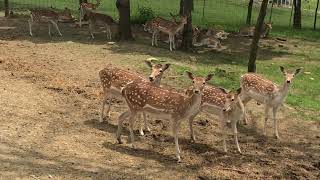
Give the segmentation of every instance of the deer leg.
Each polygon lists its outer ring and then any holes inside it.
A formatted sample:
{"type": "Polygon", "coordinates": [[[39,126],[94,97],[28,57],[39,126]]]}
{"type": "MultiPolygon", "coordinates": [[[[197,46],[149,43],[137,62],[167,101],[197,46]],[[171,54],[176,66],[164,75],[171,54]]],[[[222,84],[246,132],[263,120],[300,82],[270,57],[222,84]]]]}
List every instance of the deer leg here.
{"type": "Polygon", "coordinates": [[[160,32],[156,31],[155,38],[155,44],[158,48],[158,39],[159,33],[160,32]]]}
{"type": "Polygon", "coordinates": [[[32,15],[28,21],[29,26],[29,30],[30,36],[33,36],[32,30],[33,20],[32,15]]]}
{"type": "Polygon", "coordinates": [[[234,139],[238,152],[241,153],[240,146],[239,148],[238,138],[237,125],[237,121],[233,120],[231,123],[233,133],[234,137],[234,139]]]}
{"type": "Polygon", "coordinates": [[[150,129],[148,125],[146,115],[144,111],[142,114],[143,115],[144,125],[144,129],[143,130],[143,126],[141,121],[140,130],[140,135],[142,135],[143,136],[144,134],[144,130],[151,132],[150,131],[150,129]]]}
{"type": "Polygon", "coordinates": [[[93,30],[93,25],[92,21],[89,20],[89,32],[91,36],[92,39],[94,39],[93,30]]]}
{"type": "Polygon", "coordinates": [[[122,144],[121,137],[122,128],[123,122],[129,115],[130,117],[131,112],[130,114],[130,111],[127,111],[123,113],[119,116],[118,121],[118,125],[117,136],[117,140],[119,144],[122,144]]]}
{"type": "Polygon", "coordinates": [[[179,162],[181,161],[180,154],[181,153],[180,150],[178,140],[178,130],[180,122],[181,121],[174,120],[173,125],[173,133],[175,144],[176,153],[177,161],[179,162]]]}
{"type": "Polygon", "coordinates": [[[189,118],[189,123],[190,133],[190,137],[192,142],[195,142],[195,137],[193,127],[193,121],[195,117],[196,116],[193,116],[189,118]]]}
{"type": "Polygon", "coordinates": [[[109,35],[109,39],[112,40],[112,33],[111,28],[112,27],[108,26],[109,35]]]}
{"type": "Polygon", "coordinates": [[[227,134],[226,130],[227,132],[226,125],[226,120],[227,120],[225,115],[222,115],[220,127],[223,138],[223,148],[224,152],[227,152],[226,141],[226,132],[227,134]]]}
{"type": "Polygon", "coordinates": [[[277,139],[279,139],[278,128],[276,116],[278,108],[279,107],[273,107],[273,117],[274,125],[273,123],[274,127],[274,134],[277,139]]]}
{"type": "Polygon", "coordinates": [[[175,35],[172,36],[173,49],[176,49],[175,40],[175,35]]]}
{"type": "Polygon", "coordinates": [[[156,31],[155,30],[152,34],[152,46],[154,46],[155,39],[155,35],[156,31]]]}
{"type": "Polygon", "coordinates": [[[58,23],[51,20],[51,22],[57,31],[60,36],[62,36],[62,35],[57,24],[58,23]]]}
{"type": "Polygon", "coordinates": [[[132,145],[133,149],[134,148],[134,144],[133,146],[134,140],[134,134],[133,130],[134,126],[134,123],[137,113],[131,113],[131,115],[129,119],[129,125],[130,137],[130,141],[132,145]]]}
{"type": "Polygon", "coordinates": [[[248,121],[248,117],[246,105],[247,105],[247,103],[252,99],[247,96],[243,94],[240,96],[241,101],[238,102],[242,102],[240,104],[241,108],[244,118],[243,117],[244,123],[244,125],[247,125],[248,121]]]}
{"type": "Polygon", "coordinates": [[[51,38],[51,25],[52,24],[48,23],[48,33],[51,38]]]}
{"type": "Polygon", "coordinates": [[[173,36],[169,35],[169,39],[170,51],[172,51],[172,37],[173,36]]]}
{"type": "Polygon", "coordinates": [[[265,117],[264,130],[264,134],[266,137],[267,133],[267,123],[269,115],[269,107],[266,103],[265,110],[265,117]]]}
{"type": "Polygon", "coordinates": [[[80,29],[82,27],[82,23],[83,13],[83,9],[81,5],[80,8],[79,15],[80,13],[79,17],[80,15],[79,19],[79,23],[80,29]]]}

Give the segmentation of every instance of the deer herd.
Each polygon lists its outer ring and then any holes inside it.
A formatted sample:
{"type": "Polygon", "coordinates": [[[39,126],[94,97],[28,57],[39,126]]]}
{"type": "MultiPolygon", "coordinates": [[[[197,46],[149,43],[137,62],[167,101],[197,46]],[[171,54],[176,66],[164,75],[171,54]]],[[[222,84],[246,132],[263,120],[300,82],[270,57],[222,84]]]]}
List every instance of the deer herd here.
{"type": "MultiPolygon", "coordinates": [[[[277,85],[271,81],[255,73],[247,73],[240,77],[240,87],[236,90],[229,91],[222,88],[209,85],[208,82],[214,78],[213,74],[209,74],[205,77],[197,76],[190,72],[186,72],[186,77],[192,82],[192,86],[186,87],[184,94],[172,88],[160,86],[161,80],[170,64],[155,64],[150,61],[146,61],[147,66],[150,68],[151,72],[147,79],[140,74],[111,66],[106,67],[99,72],[101,83],[103,90],[103,96],[100,118],[100,122],[105,121],[105,107],[108,103],[107,113],[110,118],[111,102],[111,98],[121,98],[126,102],[128,109],[119,116],[118,120],[117,141],[122,144],[121,138],[122,128],[124,120],[129,120],[130,142],[134,144],[134,124],[136,119],[143,119],[139,131],[141,135],[144,135],[144,130],[150,131],[147,117],[152,117],[164,120],[171,121],[177,160],[180,161],[180,150],[178,140],[178,134],[180,126],[183,121],[188,121],[189,125],[191,141],[195,141],[195,137],[193,127],[193,120],[200,112],[204,112],[216,115],[220,119],[219,128],[222,132],[223,144],[223,150],[227,152],[226,141],[226,136],[228,124],[230,124],[238,152],[242,153],[238,141],[237,123],[242,120],[246,125],[248,117],[246,104],[251,100],[254,100],[261,104],[265,104],[264,135],[267,131],[266,128],[270,109],[272,109],[273,115],[273,121],[274,137],[279,138],[276,115],[279,108],[284,101],[287,95],[293,79],[301,70],[297,69],[293,72],[287,71],[281,66],[279,66],[285,80],[281,86],[277,85]]],[[[163,41],[169,43],[170,51],[176,48],[179,43],[181,44],[182,31],[187,23],[187,16],[182,16],[179,21],[171,14],[173,20],[169,20],[159,17],[157,17],[145,23],[144,30],[152,34],[152,46],[158,46],[158,39],[163,35],[167,35],[168,38],[163,41]]],[[[32,27],[34,23],[47,23],[49,30],[49,36],[51,36],[51,26],[53,25],[60,36],[63,36],[58,26],[58,21],[72,19],[71,12],[68,8],[62,11],[50,9],[38,9],[31,9],[31,15],[28,21],[31,36],[33,36],[32,27]]],[[[93,32],[93,28],[96,23],[103,25],[106,29],[108,39],[112,40],[111,25],[116,24],[111,16],[93,11],[100,7],[100,0],[95,3],[81,3],[79,8],[80,22],[79,27],[83,25],[82,17],[87,16],[89,27],[89,32],[92,39],[94,38],[93,32]]],[[[221,47],[221,41],[227,39],[229,34],[224,31],[211,28],[202,31],[193,26],[193,45],[196,47],[204,46],[214,48],[221,47]]],[[[239,36],[253,36],[254,27],[244,27],[239,30],[239,36]]],[[[272,28],[271,23],[264,24],[262,37],[266,37],[272,28]]]]}
{"type": "Polygon", "coordinates": [[[100,122],[104,122],[104,111],[107,101],[109,101],[108,114],[110,111],[111,101],[112,97],[117,98],[122,98],[126,102],[128,109],[119,116],[118,121],[117,139],[118,143],[122,143],[121,138],[122,128],[124,120],[129,120],[130,143],[134,144],[134,124],[137,118],[143,116],[144,123],[140,123],[140,134],[144,135],[143,129],[150,131],[148,123],[147,115],[163,120],[171,121],[177,160],[180,161],[180,150],[178,140],[178,134],[180,126],[183,121],[188,121],[190,130],[190,137],[192,141],[196,141],[193,129],[193,120],[202,111],[218,116],[220,120],[220,129],[223,135],[223,150],[227,152],[226,141],[226,136],[228,124],[231,124],[234,139],[238,152],[242,153],[238,141],[237,123],[242,119],[246,125],[248,116],[246,112],[246,105],[252,99],[265,106],[265,119],[264,132],[265,136],[269,110],[272,107],[273,113],[274,137],[279,138],[276,115],[277,111],[284,101],[288,93],[289,89],[294,77],[301,71],[297,69],[293,72],[285,70],[281,65],[280,69],[284,77],[284,82],[282,86],[277,85],[271,81],[255,73],[247,73],[240,77],[240,87],[236,90],[228,91],[223,88],[217,87],[207,84],[213,77],[213,74],[209,74],[205,77],[197,76],[190,72],[186,72],[187,78],[192,81],[192,86],[186,88],[184,94],[168,87],[162,87],[160,83],[165,71],[170,67],[170,64],[153,64],[149,61],[145,62],[151,70],[150,76],[145,78],[137,73],[109,66],[99,72],[104,97],[102,104],[100,122]]]}
{"type": "MultiPolygon", "coordinates": [[[[144,24],[144,30],[152,34],[151,46],[158,46],[158,39],[162,40],[161,35],[167,35],[168,39],[163,40],[163,42],[168,43],[171,51],[172,51],[182,44],[182,33],[184,28],[187,23],[187,16],[181,16],[179,21],[176,16],[170,13],[172,20],[165,19],[161,17],[156,17],[144,24]]],[[[30,36],[33,36],[32,30],[33,24],[48,24],[48,33],[51,38],[51,26],[53,25],[60,36],[63,36],[58,26],[58,22],[74,22],[74,18],[72,17],[70,9],[66,8],[62,11],[51,8],[36,8],[34,9],[30,9],[30,18],[28,19],[30,36]]],[[[95,24],[106,28],[107,39],[112,40],[111,26],[115,25],[117,24],[111,16],[103,13],[96,12],[97,8],[101,5],[101,0],[96,0],[96,3],[81,2],[79,8],[79,27],[82,27],[83,23],[82,19],[86,16],[89,27],[89,33],[92,39],[94,39],[93,31],[95,24]]],[[[205,47],[213,49],[217,49],[221,48],[221,42],[228,38],[229,33],[215,28],[204,29],[200,29],[196,27],[192,27],[193,34],[192,43],[194,47],[205,47]]],[[[239,30],[238,35],[245,37],[252,37],[256,28],[252,26],[250,27],[241,27],[239,30]]],[[[263,38],[267,37],[272,27],[272,23],[264,23],[263,30],[261,37],[263,38]]]]}

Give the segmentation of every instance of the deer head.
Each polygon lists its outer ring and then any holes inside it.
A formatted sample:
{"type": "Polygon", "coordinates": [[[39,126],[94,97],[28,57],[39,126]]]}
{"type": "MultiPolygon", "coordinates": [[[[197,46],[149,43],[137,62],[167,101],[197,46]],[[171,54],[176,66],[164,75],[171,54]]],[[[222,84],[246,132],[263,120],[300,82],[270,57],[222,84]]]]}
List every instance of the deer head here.
{"type": "Polygon", "coordinates": [[[225,104],[223,110],[224,112],[228,112],[234,109],[238,102],[241,101],[239,97],[239,95],[241,92],[241,88],[237,89],[234,93],[234,91],[231,91],[227,93],[226,98],[225,104]]]}
{"type": "Polygon", "coordinates": [[[284,76],[287,84],[290,84],[293,80],[296,75],[300,73],[301,69],[301,68],[296,69],[294,72],[290,72],[286,71],[284,67],[280,66],[280,69],[284,76]]]}
{"type": "Polygon", "coordinates": [[[152,62],[146,60],[145,62],[147,66],[151,68],[151,73],[149,77],[149,81],[152,82],[156,82],[160,83],[162,76],[165,70],[166,71],[170,66],[170,64],[163,64],[165,65],[159,64],[152,64],[152,62]]]}
{"type": "Polygon", "coordinates": [[[187,77],[193,81],[193,88],[192,90],[194,94],[200,94],[203,90],[203,89],[207,82],[211,80],[213,76],[213,74],[208,74],[207,77],[194,77],[192,73],[188,71],[186,71],[187,77]]]}

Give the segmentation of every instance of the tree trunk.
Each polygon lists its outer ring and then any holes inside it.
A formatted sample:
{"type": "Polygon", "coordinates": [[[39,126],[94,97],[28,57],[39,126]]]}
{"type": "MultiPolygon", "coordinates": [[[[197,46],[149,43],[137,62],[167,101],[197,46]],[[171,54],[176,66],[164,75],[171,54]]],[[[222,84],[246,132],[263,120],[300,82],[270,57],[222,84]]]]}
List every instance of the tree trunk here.
{"type": "Polygon", "coordinates": [[[9,12],[9,0],[4,0],[5,13],[5,17],[9,17],[10,13],[9,12]]]}
{"type": "Polygon", "coordinates": [[[186,50],[190,50],[192,47],[193,46],[192,41],[193,37],[192,22],[192,15],[191,13],[193,9],[193,0],[181,0],[180,2],[180,6],[182,3],[182,7],[180,7],[180,15],[187,16],[187,24],[184,26],[183,30],[182,49],[186,50]]]}
{"type": "Polygon", "coordinates": [[[259,14],[255,28],[255,30],[253,38],[251,45],[250,55],[248,65],[248,72],[256,72],[256,60],[258,49],[258,45],[261,35],[263,27],[264,20],[266,15],[266,12],[269,0],[263,0],[263,3],[262,1],[261,6],[259,14]]]}
{"type": "Polygon", "coordinates": [[[132,40],[133,38],[131,29],[130,16],[130,0],[117,0],[116,2],[116,6],[118,10],[119,14],[119,20],[118,35],[118,39],[121,40],[132,40]]]}
{"type": "Polygon", "coordinates": [[[253,0],[249,0],[248,9],[247,15],[246,24],[250,25],[251,23],[252,10],[253,6],[253,0]]]}
{"type": "Polygon", "coordinates": [[[295,0],[293,1],[294,7],[294,11],[293,24],[293,28],[297,29],[301,29],[301,0],[295,0]]]}
{"type": "Polygon", "coordinates": [[[317,0],[317,4],[315,12],[314,23],[314,30],[316,30],[316,28],[317,16],[319,4],[319,0],[317,0]]]}

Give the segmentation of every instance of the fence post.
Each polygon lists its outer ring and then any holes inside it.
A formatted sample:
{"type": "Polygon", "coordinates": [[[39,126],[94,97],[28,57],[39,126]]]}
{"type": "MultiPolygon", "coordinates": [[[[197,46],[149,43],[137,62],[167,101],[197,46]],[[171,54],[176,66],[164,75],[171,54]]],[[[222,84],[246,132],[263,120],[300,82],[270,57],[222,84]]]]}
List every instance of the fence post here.
{"type": "Polygon", "coordinates": [[[5,13],[5,17],[9,17],[10,13],[9,15],[9,0],[4,0],[5,13]]]}
{"type": "Polygon", "coordinates": [[[206,0],[203,0],[203,10],[202,19],[204,22],[205,16],[205,10],[206,0]]]}

